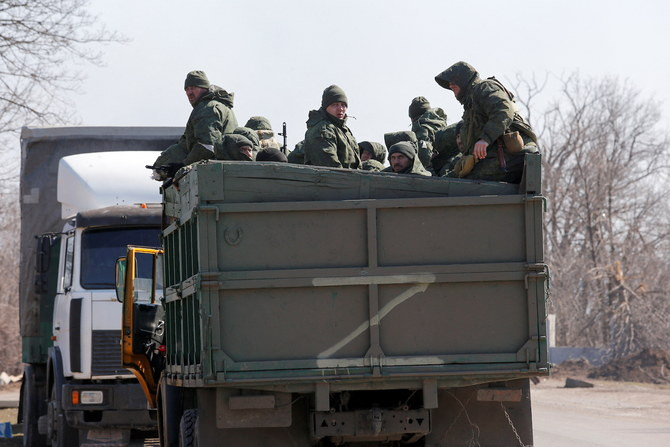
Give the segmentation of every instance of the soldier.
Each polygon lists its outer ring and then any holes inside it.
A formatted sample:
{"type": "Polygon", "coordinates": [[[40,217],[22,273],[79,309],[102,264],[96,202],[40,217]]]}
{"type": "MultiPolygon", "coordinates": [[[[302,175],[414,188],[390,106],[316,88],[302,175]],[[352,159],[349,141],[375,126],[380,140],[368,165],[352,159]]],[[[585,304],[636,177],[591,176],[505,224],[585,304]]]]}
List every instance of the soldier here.
{"type": "Polygon", "coordinates": [[[386,149],[383,144],[375,142],[363,141],[358,144],[361,161],[361,169],[374,172],[379,172],[383,170],[386,159],[386,149]]]}
{"type": "Polygon", "coordinates": [[[270,147],[273,148],[280,149],[281,147],[279,143],[275,138],[275,134],[268,119],[261,116],[254,116],[249,119],[245,125],[245,127],[253,129],[259,137],[261,149],[270,147]]]}
{"type": "Polygon", "coordinates": [[[431,161],[434,154],[434,146],[436,133],[447,128],[447,118],[445,112],[440,108],[431,108],[429,101],[424,96],[418,96],[413,99],[407,111],[412,122],[412,129],[419,141],[419,156],[422,163],[427,170],[432,172],[433,169],[431,161]]]}
{"type": "Polygon", "coordinates": [[[253,142],[242,134],[233,133],[224,135],[223,141],[215,146],[215,158],[219,160],[244,161],[252,161],[254,156],[253,149],[253,142]]]}
{"type": "Polygon", "coordinates": [[[386,160],[386,149],[383,144],[377,142],[363,141],[358,144],[359,151],[360,157],[362,162],[372,159],[384,164],[386,160]]]}
{"type": "Polygon", "coordinates": [[[435,77],[436,82],[445,89],[452,90],[457,100],[464,106],[463,125],[461,133],[464,156],[453,176],[475,179],[481,179],[519,183],[522,175],[525,153],[538,152],[537,138],[528,123],[519,115],[511,93],[494,77],[481,80],[477,71],[466,62],[457,62],[435,77]],[[459,169],[460,165],[467,169],[459,169]]]}
{"type": "Polygon", "coordinates": [[[382,172],[394,172],[400,174],[412,174],[424,176],[431,176],[431,173],[426,170],[420,161],[414,145],[409,141],[401,141],[389,147],[389,159],[391,166],[382,172]]]}
{"type": "Polygon", "coordinates": [[[261,146],[259,137],[255,130],[248,127],[243,127],[241,126],[234,129],[233,134],[237,134],[242,135],[248,139],[252,144],[252,148],[253,158],[255,159],[256,154],[261,150],[261,146]]]}
{"type": "Polygon", "coordinates": [[[304,143],[304,164],[313,165],[356,169],[360,168],[361,162],[358,151],[358,144],[346,124],[348,101],[344,91],[336,85],[331,85],[324,90],[320,109],[310,111],[304,143]]]}
{"type": "MultiPolygon", "coordinates": [[[[211,85],[204,71],[192,71],[187,74],[184,86],[187,98],[193,109],[188,119],[184,133],[177,143],[170,146],[162,152],[155,162],[153,166],[184,166],[200,160],[214,158],[214,147],[222,142],[223,135],[232,132],[237,126],[237,121],[232,110],[234,95],[215,85],[211,85]]],[[[153,178],[157,180],[166,180],[168,176],[166,170],[154,170],[153,178]]]]}

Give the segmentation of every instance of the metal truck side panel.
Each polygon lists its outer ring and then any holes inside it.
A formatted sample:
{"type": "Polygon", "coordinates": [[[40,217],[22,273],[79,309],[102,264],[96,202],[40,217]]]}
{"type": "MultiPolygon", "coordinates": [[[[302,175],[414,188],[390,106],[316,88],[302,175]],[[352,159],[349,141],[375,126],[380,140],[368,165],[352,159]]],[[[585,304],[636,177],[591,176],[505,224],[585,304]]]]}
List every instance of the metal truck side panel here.
{"type": "Polygon", "coordinates": [[[217,385],[268,387],[283,386],[283,391],[314,391],[313,384],[328,379],[330,389],[425,387],[425,377],[436,377],[440,387],[506,380],[537,374],[547,370],[545,326],[546,268],[543,263],[541,218],[543,202],[539,189],[539,156],[529,156],[524,185],[381,174],[290,165],[211,162],[193,165],[164,192],[165,209],[172,222],[164,231],[166,255],[167,377],[170,384],[190,386],[217,385]]]}

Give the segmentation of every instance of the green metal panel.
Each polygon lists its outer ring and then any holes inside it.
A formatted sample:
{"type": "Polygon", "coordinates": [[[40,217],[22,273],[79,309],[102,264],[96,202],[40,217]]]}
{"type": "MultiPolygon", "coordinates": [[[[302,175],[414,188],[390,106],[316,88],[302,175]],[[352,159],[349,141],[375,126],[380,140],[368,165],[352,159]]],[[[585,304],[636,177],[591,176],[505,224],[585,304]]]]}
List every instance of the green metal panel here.
{"type": "MultiPolygon", "coordinates": [[[[195,166],[164,193],[165,209],[173,223],[164,230],[166,252],[168,357],[166,371],[172,383],[190,386],[240,384],[269,386],[284,382],[303,387],[327,378],[338,379],[338,387],[399,386],[400,380],[420,384],[427,376],[462,384],[525,376],[547,368],[545,315],[546,272],[542,256],[542,199],[536,186],[540,172],[527,172],[524,185],[403,176],[265,163],[208,162],[195,166]],[[369,382],[379,377],[389,378],[385,385],[369,382]]],[[[539,171],[539,160],[533,159],[532,166],[539,171]]]]}
{"type": "MultiPolygon", "coordinates": [[[[35,307],[39,312],[39,319],[38,332],[37,336],[28,336],[24,335],[22,338],[22,361],[25,363],[35,364],[46,363],[48,356],[48,349],[54,344],[51,339],[53,322],[53,309],[55,297],[57,292],[58,278],[59,257],[61,241],[61,237],[56,235],[48,235],[43,237],[51,241],[51,247],[48,256],[49,260],[47,269],[40,275],[35,276],[32,282],[35,294],[39,305],[35,307]],[[41,281],[37,279],[41,277],[41,281]]],[[[37,238],[36,241],[41,241],[41,238],[37,238]]]]}

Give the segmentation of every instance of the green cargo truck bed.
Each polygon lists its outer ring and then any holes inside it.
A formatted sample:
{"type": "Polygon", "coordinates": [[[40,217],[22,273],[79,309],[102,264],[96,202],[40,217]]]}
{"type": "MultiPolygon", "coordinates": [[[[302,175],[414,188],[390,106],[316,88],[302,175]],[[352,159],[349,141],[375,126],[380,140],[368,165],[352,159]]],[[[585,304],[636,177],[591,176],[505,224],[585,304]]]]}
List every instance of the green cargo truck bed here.
{"type": "Polygon", "coordinates": [[[164,193],[166,224],[164,231],[167,334],[167,359],[165,376],[169,384],[184,386],[282,387],[285,392],[312,391],[316,383],[328,382],[330,390],[421,387],[431,378],[441,388],[525,377],[547,373],[545,310],[547,271],[543,258],[542,235],[543,198],[540,189],[540,156],[529,155],[522,185],[491,182],[410,176],[273,163],[207,162],[190,166],[164,193]]]}

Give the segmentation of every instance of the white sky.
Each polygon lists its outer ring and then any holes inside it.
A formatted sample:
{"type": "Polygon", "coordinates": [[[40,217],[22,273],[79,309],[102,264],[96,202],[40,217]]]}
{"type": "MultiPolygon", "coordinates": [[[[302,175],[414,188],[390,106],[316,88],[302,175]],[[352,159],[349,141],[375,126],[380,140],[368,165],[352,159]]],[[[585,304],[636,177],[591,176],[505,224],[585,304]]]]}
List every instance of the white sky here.
{"type": "MultiPolygon", "coordinates": [[[[451,93],[434,83],[434,76],[458,60],[470,62],[485,77],[494,75],[508,85],[515,75],[544,77],[547,72],[559,75],[578,71],[584,77],[616,76],[630,82],[647,96],[663,102],[663,127],[670,130],[670,24],[670,2],[663,0],[640,0],[636,2],[519,0],[500,1],[398,0],[376,1],[354,0],[329,1],[273,0],[230,1],[122,0],[92,0],[91,9],[105,25],[131,38],[130,43],[105,46],[104,67],[83,67],[87,78],[74,100],[81,125],[184,126],[191,108],[182,89],[186,72],[195,69],[205,70],[211,82],[235,93],[235,112],[240,126],[252,115],[268,116],[276,133],[284,120],[288,123],[289,148],[303,138],[308,111],[319,107],[323,89],[332,83],[343,87],[349,99],[349,125],[358,141],[369,140],[383,142],[383,133],[409,129],[408,107],[413,96],[426,96],[434,107],[441,107],[447,112],[449,124],[458,120],[463,111],[451,93]]],[[[547,100],[554,95],[549,88],[547,100]]]]}

